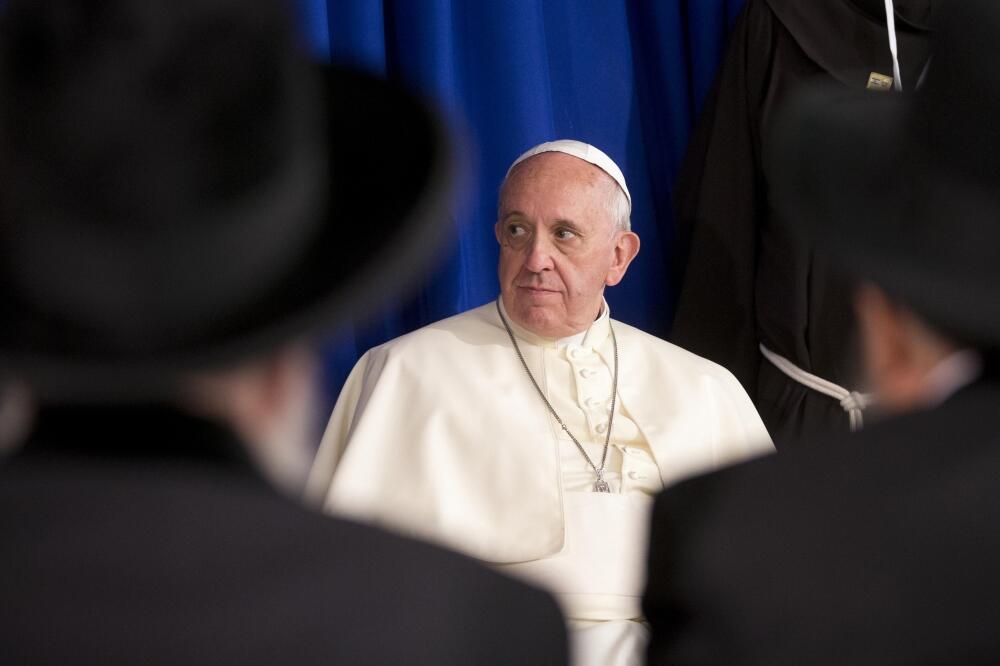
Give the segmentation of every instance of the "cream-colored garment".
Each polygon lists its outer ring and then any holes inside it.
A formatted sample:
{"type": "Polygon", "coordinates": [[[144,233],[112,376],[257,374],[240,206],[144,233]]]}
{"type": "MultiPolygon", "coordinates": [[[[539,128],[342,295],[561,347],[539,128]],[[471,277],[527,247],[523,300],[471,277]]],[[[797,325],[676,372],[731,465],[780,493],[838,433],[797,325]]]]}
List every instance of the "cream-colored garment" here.
{"type": "MultiPolygon", "coordinates": [[[[649,516],[653,494],[663,488],[653,455],[631,415],[616,401],[604,470],[611,494],[592,492],[597,474],[569,436],[560,429],[558,433],[565,520],[565,542],[561,551],[549,557],[520,563],[497,566],[501,571],[522,578],[554,593],[568,619],[572,662],[576,666],[628,666],[642,663],[649,631],[640,614],[649,516]]],[[[612,404],[613,356],[606,360],[594,347],[600,347],[607,317],[607,308],[594,326],[572,339],[558,341],[562,353],[545,355],[545,371],[550,389],[548,398],[595,465],[600,467],[612,404]]]]}
{"type": "MultiPolygon", "coordinates": [[[[348,379],[333,412],[310,475],[306,498],[328,511],[367,520],[448,546],[493,563],[527,562],[555,555],[564,547],[564,503],[558,431],[517,360],[492,302],[436,323],[372,349],[362,357],[348,379]]],[[[620,404],[651,451],[662,484],[772,450],[768,435],[744,390],[728,370],[618,321],[613,323],[619,341],[620,404]]],[[[547,358],[562,352],[556,343],[518,329],[526,362],[550,396],[547,358]]],[[[601,326],[595,321],[593,349],[608,363],[613,359],[606,318],[601,326]]]]}
{"type": "MultiPolygon", "coordinates": [[[[548,557],[500,566],[502,570],[535,583],[556,594],[568,618],[584,621],[640,619],[640,600],[651,496],[663,488],[653,455],[630,413],[616,400],[607,457],[604,462],[605,476],[612,493],[593,493],[596,474],[593,466],[600,466],[609,424],[614,368],[614,344],[604,356],[599,352],[609,334],[607,307],[600,318],[578,339],[564,346],[560,340],[554,353],[545,354],[543,368],[548,400],[587,453],[586,458],[553,418],[552,428],[557,432],[565,518],[565,540],[562,550],[548,557]]],[[[523,339],[531,333],[513,325],[516,336],[523,339]]]]}

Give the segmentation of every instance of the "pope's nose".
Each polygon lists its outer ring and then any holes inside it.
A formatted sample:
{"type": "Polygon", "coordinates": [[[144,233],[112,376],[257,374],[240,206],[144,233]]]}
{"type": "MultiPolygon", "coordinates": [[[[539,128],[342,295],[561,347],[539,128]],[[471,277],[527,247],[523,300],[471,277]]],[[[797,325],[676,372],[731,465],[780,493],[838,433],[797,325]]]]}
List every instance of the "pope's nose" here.
{"type": "Polygon", "coordinates": [[[539,273],[547,270],[551,270],[553,266],[552,257],[553,249],[550,242],[540,234],[536,234],[525,249],[526,257],[524,266],[528,270],[534,273],[539,273]]]}

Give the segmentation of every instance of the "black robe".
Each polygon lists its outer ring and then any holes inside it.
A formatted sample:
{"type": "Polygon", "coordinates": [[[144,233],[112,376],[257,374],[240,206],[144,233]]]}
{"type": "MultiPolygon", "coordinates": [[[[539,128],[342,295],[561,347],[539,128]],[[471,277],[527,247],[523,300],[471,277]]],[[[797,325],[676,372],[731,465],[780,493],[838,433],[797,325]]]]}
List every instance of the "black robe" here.
{"type": "MultiPolygon", "coordinates": [[[[735,28],[720,75],[693,136],[679,182],[677,194],[680,265],[685,266],[671,340],[730,369],[745,386],[778,448],[812,431],[847,431],[849,419],[838,401],[793,382],[762,357],[758,347],[761,342],[805,370],[853,391],[863,389],[849,287],[784,226],[795,221],[779,221],[768,198],[767,137],[775,110],[793,89],[808,81],[826,81],[864,90],[871,72],[893,75],[882,0],[748,0],[735,28]]],[[[913,90],[928,60],[930,31],[917,23],[929,20],[930,0],[897,0],[897,33],[904,90],[913,90]]]]}
{"type": "Polygon", "coordinates": [[[652,629],[648,663],[802,664],[993,663],[1000,661],[1000,491],[1000,381],[992,378],[964,388],[938,408],[875,424],[852,436],[842,435],[685,482],[664,492],[655,501],[650,544],[649,575],[643,606],[652,629]]]}
{"type": "Polygon", "coordinates": [[[23,451],[0,466],[0,660],[6,664],[405,664],[566,663],[564,624],[555,602],[547,595],[488,570],[464,557],[369,527],[312,513],[273,492],[255,472],[232,433],[216,425],[161,407],[50,409],[23,451]]]}

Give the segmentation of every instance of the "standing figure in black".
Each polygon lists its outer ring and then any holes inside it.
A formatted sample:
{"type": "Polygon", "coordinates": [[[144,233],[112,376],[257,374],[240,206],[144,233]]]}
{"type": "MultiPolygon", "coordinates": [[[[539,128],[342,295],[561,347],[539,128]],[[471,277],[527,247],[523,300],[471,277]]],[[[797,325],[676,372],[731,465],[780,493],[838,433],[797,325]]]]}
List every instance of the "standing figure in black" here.
{"type": "Polygon", "coordinates": [[[802,221],[784,220],[768,193],[772,178],[765,149],[774,126],[774,113],[795,89],[808,82],[825,81],[852,90],[867,90],[871,95],[890,94],[896,87],[907,93],[920,87],[930,57],[929,28],[940,0],[894,0],[893,26],[899,73],[895,72],[885,0],[748,0],[735,28],[719,78],[707,102],[690,145],[678,185],[677,202],[678,235],[684,272],[670,340],[728,368],[746,388],[779,451],[803,435],[860,429],[871,398],[863,380],[849,285],[811,246],[790,232],[802,221]]]}

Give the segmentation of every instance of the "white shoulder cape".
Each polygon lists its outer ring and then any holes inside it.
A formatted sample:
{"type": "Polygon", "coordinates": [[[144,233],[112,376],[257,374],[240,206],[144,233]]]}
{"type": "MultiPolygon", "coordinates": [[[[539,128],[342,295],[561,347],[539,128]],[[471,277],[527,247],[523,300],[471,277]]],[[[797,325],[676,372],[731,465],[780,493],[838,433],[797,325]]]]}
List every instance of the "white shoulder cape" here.
{"type": "MultiPolygon", "coordinates": [[[[493,563],[511,563],[537,559],[557,553],[563,545],[563,507],[556,431],[545,407],[529,383],[492,302],[405,335],[367,352],[354,367],[335,406],[307,483],[307,499],[327,511],[372,522],[441,544],[493,563]]],[[[664,483],[773,450],[768,434],[743,388],[726,369],[616,320],[620,362],[619,397],[651,447],[664,483]]],[[[534,373],[541,365],[542,348],[524,344],[522,351],[534,373]]]]}

